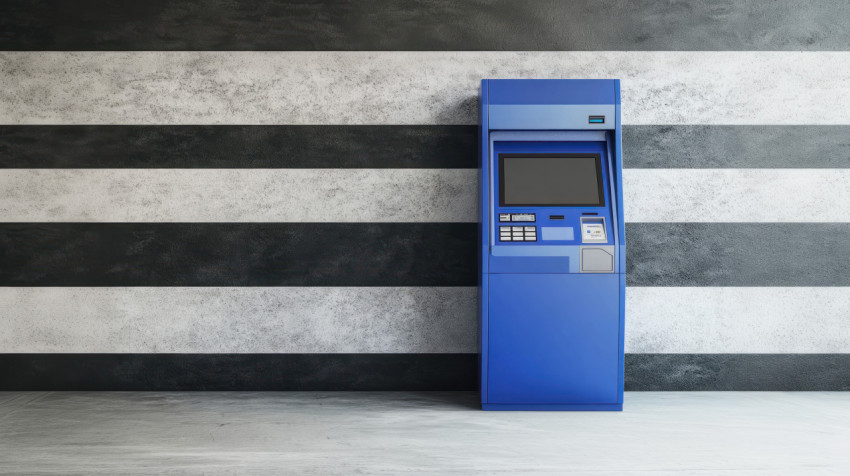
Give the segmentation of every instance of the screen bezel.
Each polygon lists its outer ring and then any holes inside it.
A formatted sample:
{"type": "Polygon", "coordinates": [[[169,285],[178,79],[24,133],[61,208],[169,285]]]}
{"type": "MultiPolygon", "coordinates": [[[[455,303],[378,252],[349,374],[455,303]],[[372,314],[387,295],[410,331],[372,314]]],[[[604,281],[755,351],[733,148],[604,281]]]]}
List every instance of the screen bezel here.
{"type": "Polygon", "coordinates": [[[603,183],[603,173],[601,161],[601,154],[597,153],[498,153],[499,192],[498,197],[500,207],[602,207],[606,206],[606,200],[603,183]],[[598,204],[576,204],[572,205],[556,204],[505,204],[504,200],[505,190],[504,158],[591,158],[595,159],[597,175],[597,189],[600,200],[598,204]]]}

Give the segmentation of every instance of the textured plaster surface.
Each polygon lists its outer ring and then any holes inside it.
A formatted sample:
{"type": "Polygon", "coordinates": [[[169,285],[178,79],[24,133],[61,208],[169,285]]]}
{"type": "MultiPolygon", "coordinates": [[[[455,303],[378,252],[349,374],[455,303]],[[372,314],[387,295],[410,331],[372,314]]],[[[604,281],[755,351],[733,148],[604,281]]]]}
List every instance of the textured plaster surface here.
{"type": "Polygon", "coordinates": [[[623,174],[624,205],[625,221],[632,222],[850,222],[850,169],[628,169],[623,174]]]}
{"type": "Polygon", "coordinates": [[[0,128],[0,167],[5,168],[477,168],[477,127],[467,125],[200,125],[7,125],[0,128]]]}
{"type": "Polygon", "coordinates": [[[286,0],[259,0],[248,3],[200,0],[152,1],[129,6],[122,2],[105,2],[84,10],[86,22],[79,22],[80,7],[75,4],[6,0],[0,4],[0,23],[5,33],[0,40],[0,50],[303,50],[403,50],[511,50],[846,50],[850,40],[844,21],[850,12],[844,0],[809,2],[802,0],[684,0],[673,3],[650,0],[525,0],[408,0],[402,3],[392,0],[338,0],[331,2],[310,2],[286,0]]]}
{"type": "Polygon", "coordinates": [[[629,223],[626,227],[626,272],[628,285],[644,286],[850,286],[850,239],[850,223],[629,223]]]}
{"type": "Polygon", "coordinates": [[[622,78],[623,124],[850,124],[850,76],[845,74],[850,57],[847,52],[303,52],[6,52],[0,54],[0,124],[477,124],[478,88],[482,78],[622,78]]]}
{"type": "Polygon", "coordinates": [[[766,353],[715,353],[693,354],[672,353],[650,354],[625,354],[625,390],[659,391],[850,391],[850,353],[792,353],[788,354],[766,353]]]}
{"type": "MultiPolygon", "coordinates": [[[[190,170],[166,169],[0,169],[0,220],[12,222],[426,222],[477,222],[477,172],[472,169],[219,169],[190,170]]],[[[632,222],[850,222],[850,169],[626,169],[624,173],[625,220],[632,222]]]]}
{"type": "Polygon", "coordinates": [[[471,169],[216,169],[192,170],[170,169],[91,169],[85,170],[47,169],[0,169],[0,221],[17,222],[389,222],[470,222],[476,220],[477,171],[471,169]]]}
{"type": "Polygon", "coordinates": [[[471,286],[476,283],[476,225],[471,223],[2,223],[0,229],[0,285],[11,286],[471,286]]]}
{"type": "Polygon", "coordinates": [[[624,167],[631,168],[850,168],[850,126],[801,125],[766,126],[764,125],[634,125],[623,127],[624,167]]]}
{"type": "Polygon", "coordinates": [[[633,353],[850,353],[850,288],[844,287],[824,288],[818,287],[688,287],[656,288],[652,287],[628,287],[626,295],[626,351],[633,353]]]}
{"type": "Polygon", "coordinates": [[[300,288],[111,288],[0,288],[0,307],[5,314],[0,323],[0,349],[4,352],[76,352],[183,353],[347,353],[430,353],[472,352],[477,348],[477,327],[474,288],[392,288],[322,287],[300,288]]]}

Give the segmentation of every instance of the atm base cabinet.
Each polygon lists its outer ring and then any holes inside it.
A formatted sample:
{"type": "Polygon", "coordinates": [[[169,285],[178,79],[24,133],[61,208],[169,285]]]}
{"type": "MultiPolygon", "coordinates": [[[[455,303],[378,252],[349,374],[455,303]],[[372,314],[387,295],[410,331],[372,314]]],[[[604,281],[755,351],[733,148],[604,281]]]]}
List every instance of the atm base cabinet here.
{"type": "Polygon", "coordinates": [[[621,404],[490,404],[486,403],[482,405],[482,410],[489,411],[623,411],[623,405],[621,404]]]}
{"type": "Polygon", "coordinates": [[[622,410],[622,403],[618,383],[621,379],[620,321],[620,274],[490,274],[488,279],[487,394],[482,408],[492,410],[622,410]]]}

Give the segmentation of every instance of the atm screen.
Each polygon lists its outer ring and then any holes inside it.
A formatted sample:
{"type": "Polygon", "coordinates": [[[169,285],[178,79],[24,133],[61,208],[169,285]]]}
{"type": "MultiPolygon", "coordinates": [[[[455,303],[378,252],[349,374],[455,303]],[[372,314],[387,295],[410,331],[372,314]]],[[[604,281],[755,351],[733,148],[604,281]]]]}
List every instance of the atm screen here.
{"type": "Polygon", "coordinates": [[[577,155],[573,154],[552,154],[548,155],[528,154],[499,154],[500,184],[500,206],[604,206],[604,200],[600,158],[598,154],[577,155]]]}

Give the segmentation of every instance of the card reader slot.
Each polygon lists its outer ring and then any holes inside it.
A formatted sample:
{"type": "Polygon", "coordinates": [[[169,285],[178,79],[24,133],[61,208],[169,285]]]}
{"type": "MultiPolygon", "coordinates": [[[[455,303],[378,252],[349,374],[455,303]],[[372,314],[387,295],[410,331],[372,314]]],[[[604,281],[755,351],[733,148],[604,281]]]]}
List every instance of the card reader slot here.
{"type": "Polygon", "coordinates": [[[565,216],[563,215],[550,215],[549,218],[551,220],[564,220],[565,216]]]}

